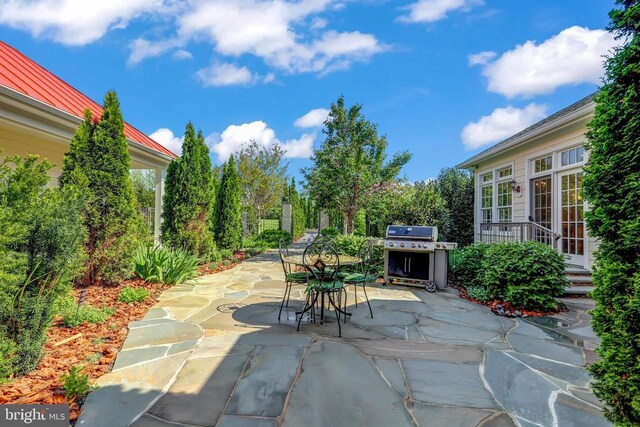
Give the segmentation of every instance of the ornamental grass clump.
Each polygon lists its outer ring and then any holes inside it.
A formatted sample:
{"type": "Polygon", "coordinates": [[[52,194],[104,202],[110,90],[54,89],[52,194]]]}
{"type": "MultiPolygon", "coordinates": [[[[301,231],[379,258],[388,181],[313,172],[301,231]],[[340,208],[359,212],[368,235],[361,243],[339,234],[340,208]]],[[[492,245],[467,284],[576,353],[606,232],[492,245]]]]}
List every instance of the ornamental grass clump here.
{"type": "Polygon", "coordinates": [[[560,307],[556,298],[562,295],[566,286],[565,268],[566,264],[564,257],[549,245],[533,242],[511,242],[473,245],[460,250],[460,257],[454,272],[457,282],[482,300],[501,299],[519,309],[546,311],[555,311],[560,307]]]}
{"type": "Polygon", "coordinates": [[[135,264],[134,271],[137,276],[149,283],[162,283],[172,285],[184,282],[196,276],[198,269],[198,259],[186,251],[178,249],[170,249],[162,247],[151,247],[147,245],[140,245],[137,250],[135,256],[135,264]]]}

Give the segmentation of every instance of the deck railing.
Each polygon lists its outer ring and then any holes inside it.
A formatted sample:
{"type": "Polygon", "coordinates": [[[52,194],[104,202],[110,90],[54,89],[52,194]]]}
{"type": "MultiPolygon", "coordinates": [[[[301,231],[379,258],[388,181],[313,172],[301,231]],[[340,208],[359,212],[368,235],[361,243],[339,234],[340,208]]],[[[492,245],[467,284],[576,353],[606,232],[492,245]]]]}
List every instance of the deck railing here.
{"type": "Polygon", "coordinates": [[[557,248],[557,242],[560,238],[559,234],[535,222],[502,222],[498,223],[480,223],[480,241],[487,243],[516,241],[520,242],[529,241],[537,241],[548,245],[557,248]]]}

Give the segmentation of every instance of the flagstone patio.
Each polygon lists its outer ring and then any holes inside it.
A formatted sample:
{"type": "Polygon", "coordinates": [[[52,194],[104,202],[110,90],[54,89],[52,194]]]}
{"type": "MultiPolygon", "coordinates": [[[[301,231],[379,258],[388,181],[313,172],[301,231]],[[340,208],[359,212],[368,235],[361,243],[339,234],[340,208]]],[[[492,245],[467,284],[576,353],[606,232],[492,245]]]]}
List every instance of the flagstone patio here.
{"type": "Polygon", "coordinates": [[[431,294],[419,289],[394,286],[377,286],[369,289],[375,319],[371,319],[365,303],[350,307],[354,316],[343,326],[341,339],[332,311],[323,325],[303,321],[300,332],[296,332],[294,310],[302,305],[304,287],[294,287],[291,304],[281,322],[276,319],[283,290],[282,269],[276,254],[265,254],[249,260],[230,270],[201,278],[195,283],[176,286],[166,291],[142,321],[132,323],[124,347],[118,355],[113,371],[99,379],[100,388],[89,395],[77,425],[95,427],[222,426],[226,427],[299,426],[524,426],[609,426],[600,413],[600,404],[589,390],[590,377],[584,367],[593,357],[597,340],[590,328],[590,299],[565,299],[570,311],[551,317],[536,319],[509,319],[495,316],[487,309],[458,298],[454,289],[431,294]]]}

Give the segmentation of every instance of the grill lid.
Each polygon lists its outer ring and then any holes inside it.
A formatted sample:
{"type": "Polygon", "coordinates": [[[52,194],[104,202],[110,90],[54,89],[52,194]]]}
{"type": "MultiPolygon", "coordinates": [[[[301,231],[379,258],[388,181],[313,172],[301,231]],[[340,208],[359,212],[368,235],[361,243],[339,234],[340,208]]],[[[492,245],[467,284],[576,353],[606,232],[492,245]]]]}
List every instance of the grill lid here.
{"type": "Polygon", "coordinates": [[[387,226],[386,239],[400,239],[417,240],[435,242],[438,236],[438,229],[434,226],[415,226],[393,225],[387,226]]]}

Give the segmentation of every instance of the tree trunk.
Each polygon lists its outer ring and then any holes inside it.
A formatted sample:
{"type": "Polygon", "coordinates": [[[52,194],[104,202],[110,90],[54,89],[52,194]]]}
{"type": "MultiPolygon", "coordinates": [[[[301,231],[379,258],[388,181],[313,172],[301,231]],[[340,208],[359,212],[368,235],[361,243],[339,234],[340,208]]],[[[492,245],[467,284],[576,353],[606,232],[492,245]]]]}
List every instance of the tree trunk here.
{"type": "Polygon", "coordinates": [[[352,235],[354,230],[354,222],[355,214],[352,212],[348,212],[346,215],[346,234],[348,235],[352,235]]]}

